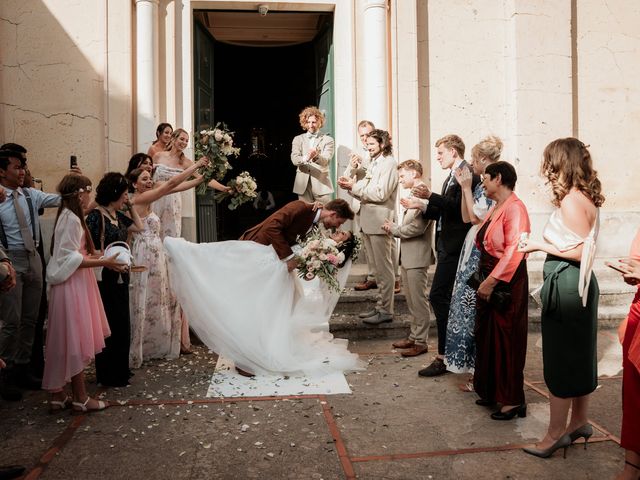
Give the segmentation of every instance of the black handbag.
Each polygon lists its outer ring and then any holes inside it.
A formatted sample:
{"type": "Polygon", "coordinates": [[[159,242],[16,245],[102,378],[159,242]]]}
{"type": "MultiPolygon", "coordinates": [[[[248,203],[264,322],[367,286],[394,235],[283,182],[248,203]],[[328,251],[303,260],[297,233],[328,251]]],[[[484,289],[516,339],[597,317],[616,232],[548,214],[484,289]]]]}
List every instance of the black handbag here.
{"type": "MultiPolygon", "coordinates": [[[[506,290],[507,284],[503,282],[499,282],[494,289],[488,300],[488,303],[499,311],[504,312],[509,306],[512,300],[510,291],[506,290]]],[[[467,281],[467,285],[475,291],[477,291],[481,283],[485,280],[485,276],[479,271],[475,271],[467,281]]]]}

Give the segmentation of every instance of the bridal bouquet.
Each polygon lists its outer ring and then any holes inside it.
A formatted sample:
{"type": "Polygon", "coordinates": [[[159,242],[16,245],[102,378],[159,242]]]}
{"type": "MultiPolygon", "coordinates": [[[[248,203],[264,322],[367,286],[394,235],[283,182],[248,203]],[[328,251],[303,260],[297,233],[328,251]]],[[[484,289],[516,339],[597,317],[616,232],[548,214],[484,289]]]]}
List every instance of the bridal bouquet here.
{"type": "Polygon", "coordinates": [[[337,244],[333,239],[323,236],[317,228],[314,228],[305,238],[304,240],[298,239],[302,248],[298,255],[299,259],[298,268],[298,276],[306,280],[310,280],[316,277],[325,282],[330,289],[340,293],[340,287],[337,279],[338,267],[345,259],[345,255],[337,249],[337,244]]]}
{"type": "Polygon", "coordinates": [[[228,160],[228,156],[236,156],[241,152],[239,148],[233,146],[233,133],[228,130],[225,124],[218,122],[213,130],[202,130],[196,140],[195,145],[195,157],[197,161],[204,156],[209,159],[209,164],[198,171],[204,177],[204,181],[197,187],[196,192],[200,195],[204,195],[207,191],[207,185],[211,179],[221,180],[226,174],[232,168],[228,160]]]}
{"type": "Polygon", "coordinates": [[[215,200],[219,203],[230,197],[231,199],[228,209],[234,210],[241,205],[256,198],[257,184],[255,180],[249,173],[245,171],[230,181],[227,185],[232,190],[229,192],[217,192],[215,195],[215,200]]]}

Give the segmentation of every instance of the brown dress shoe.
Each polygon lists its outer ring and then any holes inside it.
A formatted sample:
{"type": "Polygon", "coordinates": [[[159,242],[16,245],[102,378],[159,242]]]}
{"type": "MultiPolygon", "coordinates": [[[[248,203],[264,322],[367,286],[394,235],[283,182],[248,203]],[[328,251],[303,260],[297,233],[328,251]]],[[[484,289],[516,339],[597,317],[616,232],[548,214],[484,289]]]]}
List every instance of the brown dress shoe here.
{"type": "Polygon", "coordinates": [[[402,339],[404,340],[397,341],[391,344],[393,348],[402,349],[407,349],[412,347],[416,344],[413,340],[407,339],[402,339]]]}
{"type": "Polygon", "coordinates": [[[415,344],[413,347],[407,350],[402,351],[401,354],[404,357],[411,357],[416,356],[427,353],[428,351],[428,346],[426,345],[421,345],[415,344]]]}
{"type": "Polygon", "coordinates": [[[401,288],[400,281],[398,280],[396,280],[394,286],[394,293],[397,294],[401,292],[401,288]]]}
{"type": "Polygon", "coordinates": [[[354,289],[358,291],[364,291],[377,288],[377,284],[375,281],[367,280],[365,282],[359,283],[354,286],[354,289]]]}
{"type": "Polygon", "coordinates": [[[235,368],[238,374],[239,374],[242,376],[252,378],[250,377],[255,377],[255,374],[252,373],[242,369],[236,366],[235,368]]]}

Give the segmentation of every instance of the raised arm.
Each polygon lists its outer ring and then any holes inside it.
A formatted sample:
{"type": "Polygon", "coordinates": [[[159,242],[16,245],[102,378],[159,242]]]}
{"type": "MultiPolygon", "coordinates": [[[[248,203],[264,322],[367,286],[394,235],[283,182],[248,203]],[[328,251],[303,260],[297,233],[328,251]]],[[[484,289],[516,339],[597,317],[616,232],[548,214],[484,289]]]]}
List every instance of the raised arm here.
{"type": "MultiPolygon", "coordinates": [[[[160,183],[159,181],[156,187],[143,193],[137,194],[134,198],[132,203],[136,205],[149,204],[168,194],[182,190],[176,190],[182,183],[195,173],[197,169],[207,164],[208,160],[205,156],[178,174],[174,176],[167,181],[160,183]]],[[[196,184],[202,183],[202,176],[199,180],[196,184]]]]}

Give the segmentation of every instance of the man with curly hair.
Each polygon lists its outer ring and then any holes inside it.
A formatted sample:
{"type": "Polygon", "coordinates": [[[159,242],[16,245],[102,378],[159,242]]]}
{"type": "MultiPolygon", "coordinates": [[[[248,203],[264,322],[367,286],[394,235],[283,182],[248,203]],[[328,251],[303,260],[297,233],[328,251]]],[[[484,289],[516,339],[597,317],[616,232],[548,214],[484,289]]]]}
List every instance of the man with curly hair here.
{"type": "Polygon", "coordinates": [[[311,106],[304,109],[299,115],[300,125],[306,131],[294,138],[292,144],[291,161],[297,168],[293,189],[293,193],[297,194],[300,200],[308,202],[318,201],[325,203],[331,200],[331,196],[334,190],[330,175],[330,166],[334,153],[335,144],[333,138],[326,134],[320,132],[325,120],[324,114],[316,107],[311,106]]]}

